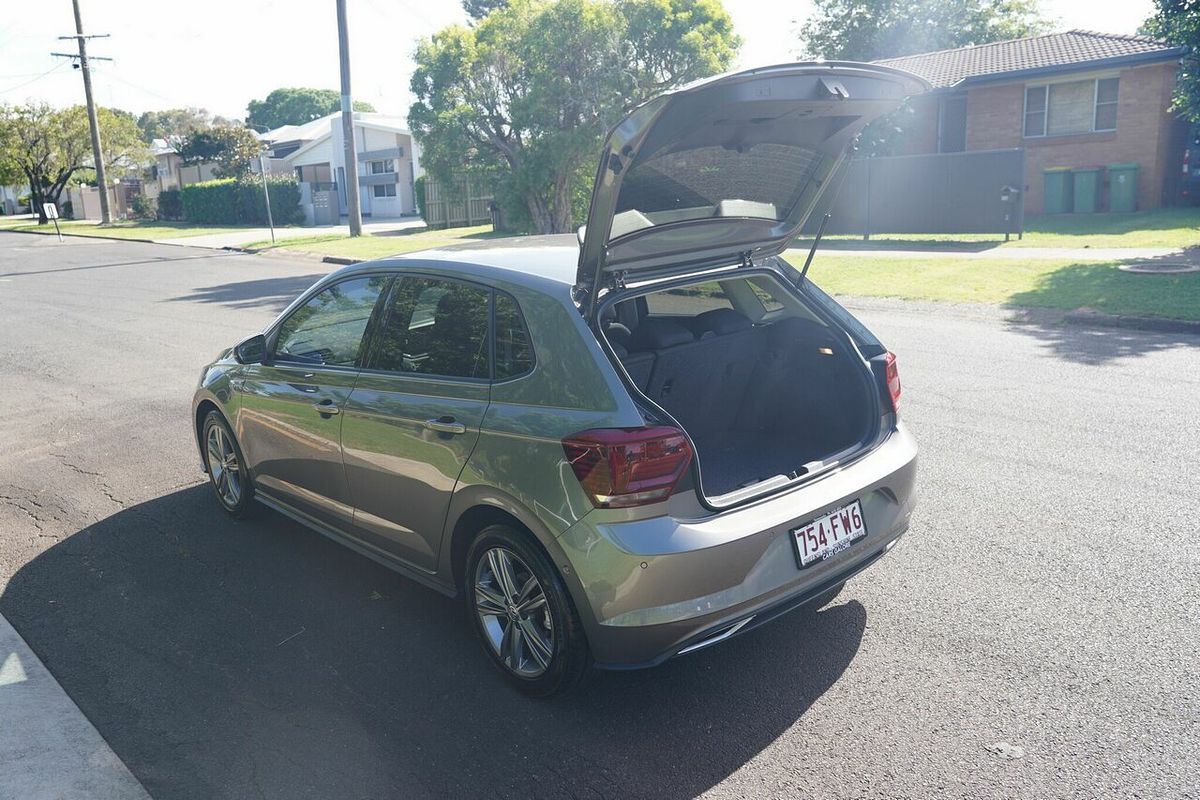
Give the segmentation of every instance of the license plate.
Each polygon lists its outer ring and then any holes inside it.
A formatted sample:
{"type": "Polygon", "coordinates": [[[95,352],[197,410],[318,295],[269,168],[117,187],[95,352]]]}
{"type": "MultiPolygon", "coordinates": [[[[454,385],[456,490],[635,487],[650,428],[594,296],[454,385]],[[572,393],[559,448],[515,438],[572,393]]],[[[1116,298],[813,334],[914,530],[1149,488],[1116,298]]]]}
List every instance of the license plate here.
{"type": "Polygon", "coordinates": [[[817,561],[823,560],[847,548],[854,542],[866,536],[867,532],[859,501],[856,500],[849,504],[826,514],[792,530],[798,563],[801,568],[808,566],[817,561]]]}

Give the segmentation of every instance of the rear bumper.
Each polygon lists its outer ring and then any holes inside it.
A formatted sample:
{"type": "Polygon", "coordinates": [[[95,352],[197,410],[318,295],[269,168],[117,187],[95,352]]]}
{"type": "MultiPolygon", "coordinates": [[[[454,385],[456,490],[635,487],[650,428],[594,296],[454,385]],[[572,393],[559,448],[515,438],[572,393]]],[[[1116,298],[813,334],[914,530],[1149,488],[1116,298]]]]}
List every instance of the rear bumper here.
{"type": "Polygon", "coordinates": [[[650,666],[749,630],[807,602],[873,563],[891,548],[908,527],[915,499],[916,444],[902,425],[883,444],[853,464],[809,484],[752,505],[697,520],[683,520],[667,516],[625,521],[589,514],[558,539],[576,574],[580,606],[595,661],[601,668],[626,669],[650,666]],[[800,570],[797,565],[790,531],[803,523],[854,500],[861,501],[868,536],[827,559],[800,570]]]}

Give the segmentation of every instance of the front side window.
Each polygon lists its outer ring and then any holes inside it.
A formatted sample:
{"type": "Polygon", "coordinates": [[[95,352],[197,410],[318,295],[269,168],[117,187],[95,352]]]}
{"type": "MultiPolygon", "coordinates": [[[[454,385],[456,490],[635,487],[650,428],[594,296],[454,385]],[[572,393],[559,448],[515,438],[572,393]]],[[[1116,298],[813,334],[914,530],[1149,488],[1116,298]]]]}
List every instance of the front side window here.
{"type": "Polygon", "coordinates": [[[431,278],[402,276],[396,280],[377,350],[371,361],[371,369],[457,378],[485,379],[489,378],[488,339],[490,291],[475,285],[431,278]]]}
{"type": "Polygon", "coordinates": [[[396,197],[396,184],[382,184],[373,186],[373,196],[377,198],[396,197]]]}
{"type": "Polygon", "coordinates": [[[366,327],[381,293],[388,282],[388,276],[376,275],[343,281],[321,291],[289,316],[280,327],[275,341],[274,356],[275,360],[317,365],[351,367],[356,365],[366,327]]]}
{"type": "Polygon", "coordinates": [[[375,160],[370,162],[370,170],[371,174],[387,174],[395,172],[393,159],[384,159],[382,160],[375,160]]]}
{"type": "Polygon", "coordinates": [[[1119,78],[1104,78],[1026,87],[1023,131],[1025,137],[1057,136],[1116,130],[1119,78]]]}

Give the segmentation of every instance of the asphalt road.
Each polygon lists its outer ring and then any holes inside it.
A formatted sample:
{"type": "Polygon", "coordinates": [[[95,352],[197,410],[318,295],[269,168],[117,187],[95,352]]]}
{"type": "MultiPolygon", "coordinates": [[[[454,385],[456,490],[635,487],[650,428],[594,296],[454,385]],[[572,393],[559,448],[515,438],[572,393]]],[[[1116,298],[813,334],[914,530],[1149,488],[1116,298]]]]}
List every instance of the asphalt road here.
{"type": "Polygon", "coordinates": [[[201,365],[240,336],[258,329],[323,270],[319,264],[165,246],[0,234],[0,612],[7,616],[147,789],[157,798],[688,797],[1193,797],[1200,797],[1200,425],[1200,338],[1011,324],[998,313],[942,306],[872,303],[859,314],[899,355],[905,416],[922,443],[921,506],[903,544],[816,616],[793,615],[736,640],[647,672],[602,675],[574,700],[535,703],[508,691],[478,650],[458,606],[268,511],[251,523],[222,517],[201,479],[188,421],[188,402],[201,365]]]}

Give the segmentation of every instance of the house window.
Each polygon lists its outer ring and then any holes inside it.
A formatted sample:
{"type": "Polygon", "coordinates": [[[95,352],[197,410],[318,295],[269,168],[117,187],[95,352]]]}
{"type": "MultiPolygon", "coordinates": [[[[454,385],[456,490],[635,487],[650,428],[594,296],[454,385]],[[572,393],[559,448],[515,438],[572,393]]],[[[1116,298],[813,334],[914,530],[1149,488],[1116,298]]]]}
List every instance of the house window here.
{"type": "Polygon", "coordinates": [[[1118,78],[1105,78],[1027,87],[1025,92],[1024,137],[1056,136],[1116,130],[1117,119],[1118,78]]]}
{"type": "Polygon", "coordinates": [[[370,174],[374,175],[381,174],[389,174],[395,172],[393,159],[384,159],[382,160],[375,160],[370,162],[370,174]]]}
{"type": "Polygon", "coordinates": [[[373,196],[376,198],[396,197],[396,184],[381,184],[373,186],[373,196]]]}

